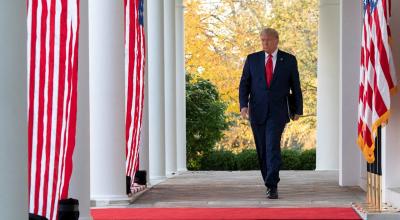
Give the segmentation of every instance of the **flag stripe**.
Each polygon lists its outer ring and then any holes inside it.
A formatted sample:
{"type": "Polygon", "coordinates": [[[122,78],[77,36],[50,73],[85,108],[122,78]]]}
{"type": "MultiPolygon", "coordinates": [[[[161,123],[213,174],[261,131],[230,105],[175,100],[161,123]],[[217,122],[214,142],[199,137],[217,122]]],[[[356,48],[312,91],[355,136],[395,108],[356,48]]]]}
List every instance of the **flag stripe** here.
{"type": "Polygon", "coordinates": [[[29,212],[52,220],[57,219],[58,200],[67,197],[70,178],[72,171],[72,156],[75,143],[76,126],[77,68],[78,47],[79,9],[79,0],[27,0],[27,42],[28,100],[28,169],[29,212]]]}
{"type": "Polygon", "coordinates": [[[125,104],[126,142],[126,175],[131,177],[132,183],[133,185],[134,175],[138,168],[139,156],[140,135],[142,123],[142,117],[144,94],[144,59],[145,55],[143,23],[143,0],[124,0],[125,30],[125,93],[125,104]]]}
{"type": "Polygon", "coordinates": [[[48,64],[49,62],[49,38],[50,30],[49,32],[50,20],[49,22],[50,17],[49,13],[50,9],[50,2],[43,2],[44,8],[44,13],[41,17],[46,19],[44,25],[42,28],[42,35],[45,36],[44,40],[42,39],[43,44],[42,45],[42,62],[41,73],[44,74],[44,78],[41,79],[44,80],[44,88],[40,90],[43,94],[42,95],[44,98],[42,105],[43,109],[43,125],[42,129],[43,133],[42,138],[42,150],[40,176],[39,201],[38,208],[38,213],[43,216],[44,192],[44,187],[46,180],[44,179],[46,170],[47,170],[46,163],[48,159],[47,152],[47,140],[48,118],[48,110],[49,74],[48,64]]]}
{"type": "MultiPolygon", "coordinates": [[[[36,37],[35,54],[36,58],[35,61],[34,78],[35,90],[34,88],[33,106],[32,106],[34,114],[33,117],[33,130],[32,145],[37,147],[38,141],[38,123],[39,111],[38,107],[39,103],[39,89],[40,73],[39,75],[40,67],[40,50],[41,22],[41,16],[42,10],[41,1],[38,1],[37,11],[36,16],[37,25],[36,26],[36,37]]],[[[30,175],[31,175],[31,189],[33,192],[30,197],[32,203],[34,204],[33,209],[35,211],[37,204],[36,190],[32,190],[37,186],[36,174],[37,170],[37,148],[32,148],[32,158],[36,158],[31,162],[31,166],[32,171],[30,175]]]]}
{"type": "MultiPolygon", "coordinates": [[[[69,49],[68,51],[69,43],[69,34],[68,27],[69,23],[68,21],[69,17],[68,13],[69,13],[68,1],[62,0],[62,10],[66,13],[62,13],[61,18],[61,26],[62,28],[60,33],[64,35],[63,38],[66,39],[62,41],[62,45],[60,49],[60,67],[64,73],[63,76],[65,86],[63,89],[62,103],[61,128],[61,132],[60,149],[58,153],[59,154],[58,163],[57,174],[56,197],[56,201],[61,200],[61,187],[63,178],[64,164],[64,156],[66,149],[65,150],[66,143],[66,139],[68,123],[68,109],[69,87],[70,85],[68,69],[68,60],[69,54],[68,56],[69,49]]],[[[58,203],[55,203],[55,207],[53,211],[53,215],[57,214],[58,207],[58,203]]]]}
{"type": "Polygon", "coordinates": [[[54,75],[53,85],[54,91],[53,99],[53,103],[52,110],[53,108],[52,117],[51,144],[50,159],[49,172],[48,191],[47,199],[48,201],[46,211],[46,216],[49,220],[53,215],[54,204],[55,198],[55,188],[56,182],[54,177],[56,176],[56,171],[55,167],[59,166],[56,155],[57,155],[59,143],[58,142],[59,132],[58,134],[59,120],[59,88],[61,83],[59,75],[59,70],[60,62],[59,58],[60,44],[60,30],[61,8],[61,0],[55,0],[55,8],[54,31],[55,32],[54,39],[54,65],[53,69],[54,75]]]}
{"type": "Polygon", "coordinates": [[[138,74],[137,63],[138,59],[137,54],[138,56],[137,39],[137,21],[136,17],[137,13],[137,0],[133,0],[131,6],[131,12],[135,12],[131,14],[131,20],[136,22],[132,22],[133,27],[132,31],[133,35],[133,39],[132,39],[134,43],[133,52],[130,57],[130,60],[133,65],[133,95],[130,99],[134,100],[133,101],[133,105],[131,110],[131,114],[133,118],[133,120],[131,123],[131,131],[130,135],[131,139],[130,146],[131,155],[129,169],[129,176],[132,176],[134,162],[135,160],[136,133],[137,127],[137,109],[138,105],[137,100],[137,88],[140,81],[137,80],[138,74]]]}
{"type": "MultiPolygon", "coordinates": [[[[386,54],[387,49],[384,44],[383,39],[383,34],[386,34],[386,39],[387,37],[387,33],[384,33],[381,29],[381,21],[379,20],[382,20],[381,15],[377,15],[380,10],[376,9],[374,15],[375,23],[376,27],[377,47],[379,51],[378,56],[379,54],[379,63],[382,68],[383,73],[386,79],[386,81],[389,86],[389,88],[393,88],[394,86],[392,79],[390,75],[389,64],[387,53],[386,54]]],[[[386,24],[382,24],[382,29],[386,29],[386,24]]]]}
{"type": "Polygon", "coordinates": [[[53,192],[52,196],[51,209],[50,219],[56,219],[56,211],[58,207],[58,199],[59,201],[58,192],[58,184],[60,172],[59,166],[61,165],[60,160],[61,160],[60,155],[62,143],[63,130],[62,129],[63,125],[64,105],[64,96],[66,83],[65,78],[65,56],[66,34],[65,30],[66,26],[66,13],[67,13],[65,1],[61,0],[60,5],[59,31],[58,33],[60,38],[58,44],[59,42],[58,71],[59,75],[58,82],[58,103],[57,107],[58,111],[57,118],[56,139],[55,146],[54,165],[53,182],[52,190],[53,192]]]}
{"type": "MultiPolygon", "coordinates": [[[[138,125],[136,130],[135,139],[136,139],[134,149],[135,147],[135,156],[131,174],[134,178],[134,173],[137,169],[138,171],[139,163],[139,154],[140,138],[140,134],[142,123],[143,98],[144,80],[143,78],[144,74],[143,75],[144,68],[140,68],[144,66],[144,62],[143,55],[142,53],[138,53],[137,58],[138,56],[138,61],[137,63],[139,72],[138,77],[138,81],[141,82],[137,88],[137,92],[139,93],[139,96],[136,96],[136,99],[139,104],[138,106],[137,104],[137,115],[138,121],[136,122],[138,125]]],[[[143,39],[143,28],[139,28],[137,31],[138,43],[138,47],[140,47],[140,50],[144,50],[143,43],[142,45],[143,39]]],[[[136,19],[138,19],[138,16],[136,16],[136,19]]]]}
{"type": "MultiPolygon", "coordinates": [[[[140,125],[138,121],[140,112],[139,111],[139,107],[141,107],[139,102],[140,98],[140,89],[141,83],[138,83],[135,89],[135,94],[139,94],[134,97],[136,105],[135,106],[135,126],[136,124],[134,131],[134,144],[132,147],[134,157],[133,160],[131,167],[131,176],[134,176],[136,162],[138,159],[137,155],[138,153],[138,137],[139,127],[140,125]]],[[[141,75],[140,77],[141,69],[141,62],[140,64],[141,54],[137,51],[139,51],[139,45],[140,41],[139,32],[139,23],[135,22],[135,56],[136,78],[136,82],[141,82],[141,75]]],[[[138,1],[135,1],[135,8],[136,12],[138,12],[138,1]]],[[[138,13],[134,13],[134,18],[137,22],[138,18],[138,13]]]]}
{"type": "Polygon", "coordinates": [[[139,75],[138,74],[138,38],[137,31],[138,33],[137,13],[138,8],[137,5],[137,0],[134,0],[131,9],[136,13],[131,13],[131,17],[134,22],[133,23],[134,28],[133,28],[134,52],[132,57],[131,55],[131,62],[133,62],[133,79],[135,83],[134,82],[133,91],[133,95],[132,99],[134,100],[134,104],[132,110],[132,114],[134,119],[132,124],[131,122],[132,131],[131,135],[132,139],[131,146],[131,157],[129,175],[133,176],[135,160],[136,160],[136,150],[137,142],[136,144],[137,139],[138,121],[138,101],[137,103],[138,94],[137,90],[140,83],[138,79],[139,75]]]}
{"type": "Polygon", "coordinates": [[[44,123],[44,109],[45,77],[46,49],[46,39],[47,17],[47,5],[45,0],[41,0],[41,6],[42,10],[41,19],[40,52],[39,78],[39,88],[38,93],[39,91],[38,122],[38,131],[37,142],[38,146],[37,150],[36,167],[36,181],[35,186],[39,187],[39,191],[36,191],[35,196],[35,207],[34,212],[38,214],[39,206],[40,206],[39,202],[39,198],[41,182],[41,175],[43,168],[42,169],[43,147],[44,123]]]}
{"type": "MultiPolygon", "coordinates": [[[[75,20],[73,24],[74,30],[75,30],[74,35],[74,46],[72,62],[73,62],[72,69],[72,81],[73,89],[72,94],[71,109],[72,107],[71,114],[71,120],[70,118],[71,123],[69,135],[69,146],[67,156],[67,162],[66,160],[67,167],[66,180],[64,181],[64,185],[62,197],[65,200],[68,196],[68,192],[70,180],[72,173],[73,164],[72,162],[73,152],[75,144],[76,131],[77,115],[77,89],[78,83],[77,85],[78,75],[77,77],[78,71],[78,52],[79,42],[77,38],[79,35],[79,28],[80,20],[79,16],[74,16],[75,20]]],[[[80,9],[77,3],[74,10],[79,15],[80,9]]]]}
{"type": "Polygon", "coordinates": [[[391,0],[364,0],[364,19],[361,46],[361,56],[359,94],[358,123],[358,143],[367,161],[371,163],[375,160],[374,155],[375,144],[374,142],[378,126],[387,124],[390,114],[390,96],[396,89],[397,82],[390,45],[390,33],[389,20],[391,15],[390,8],[391,0]]]}
{"type": "Polygon", "coordinates": [[[130,104],[126,107],[130,110],[127,113],[129,118],[128,129],[128,135],[127,140],[128,138],[127,147],[127,171],[126,175],[130,176],[129,175],[130,171],[131,158],[132,154],[131,150],[132,134],[133,126],[132,128],[133,115],[132,110],[134,106],[133,99],[132,101],[133,93],[134,82],[133,79],[133,64],[132,59],[134,52],[134,45],[135,43],[133,37],[134,29],[133,27],[134,21],[131,21],[131,16],[134,6],[132,1],[128,0],[127,11],[127,17],[129,20],[129,24],[128,22],[129,29],[127,30],[129,38],[128,37],[127,43],[129,40],[129,47],[128,45],[129,54],[127,54],[128,58],[128,72],[126,73],[128,76],[128,93],[127,100],[130,104]]]}
{"type": "Polygon", "coordinates": [[[41,215],[43,216],[47,216],[47,202],[50,201],[48,195],[49,178],[50,160],[51,141],[52,137],[51,133],[52,127],[53,103],[53,97],[54,61],[54,36],[55,4],[55,0],[52,0],[50,6],[50,25],[49,48],[49,57],[48,70],[49,74],[48,83],[48,100],[47,107],[48,105],[47,114],[49,118],[47,121],[47,125],[46,148],[46,164],[45,166],[49,168],[45,170],[44,176],[43,203],[43,209],[41,215]]]}

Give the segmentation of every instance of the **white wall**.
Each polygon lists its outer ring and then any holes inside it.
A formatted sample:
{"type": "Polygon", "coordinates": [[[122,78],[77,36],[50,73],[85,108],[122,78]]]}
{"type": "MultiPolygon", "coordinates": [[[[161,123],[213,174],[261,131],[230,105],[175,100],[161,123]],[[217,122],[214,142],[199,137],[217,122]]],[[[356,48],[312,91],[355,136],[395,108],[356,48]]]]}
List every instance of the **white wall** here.
{"type": "Polygon", "coordinates": [[[356,142],[357,138],[358,99],[359,77],[360,54],[361,40],[362,14],[361,7],[361,1],[353,1],[341,0],[340,5],[340,54],[339,105],[339,184],[342,186],[350,186],[359,185],[360,179],[360,162],[361,152],[356,142]]]}
{"type": "MultiPolygon", "coordinates": [[[[382,169],[383,173],[383,200],[391,203],[400,208],[400,194],[393,193],[391,189],[396,188],[400,189],[400,125],[400,97],[399,92],[391,98],[391,117],[389,122],[383,133],[383,153],[382,157],[383,163],[382,169]]],[[[393,57],[395,62],[398,82],[400,82],[400,1],[392,1],[392,15],[391,24],[393,44],[392,47],[393,57]]]]}
{"type": "Polygon", "coordinates": [[[0,9],[0,99],[1,106],[0,111],[0,211],[1,219],[28,219],[28,187],[27,178],[28,174],[27,167],[28,154],[27,153],[27,68],[26,64],[27,60],[26,53],[27,30],[26,19],[26,1],[2,1],[0,9]]]}

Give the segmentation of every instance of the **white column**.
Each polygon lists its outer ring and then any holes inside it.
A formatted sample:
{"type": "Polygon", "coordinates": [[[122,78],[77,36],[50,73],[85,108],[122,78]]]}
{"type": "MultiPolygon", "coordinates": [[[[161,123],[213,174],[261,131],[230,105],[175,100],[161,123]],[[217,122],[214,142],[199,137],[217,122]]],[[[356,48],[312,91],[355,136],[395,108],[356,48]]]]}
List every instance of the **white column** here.
{"type": "Polygon", "coordinates": [[[165,71],[164,80],[164,89],[165,111],[165,134],[166,172],[167,176],[169,176],[177,171],[177,152],[176,117],[176,70],[175,65],[176,67],[175,59],[176,61],[175,46],[175,2],[170,0],[164,0],[164,67],[165,71]]]}
{"type": "Polygon", "coordinates": [[[320,0],[320,11],[318,41],[318,64],[317,75],[318,79],[317,98],[317,129],[316,168],[318,170],[338,170],[338,155],[339,107],[339,34],[339,0],[320,0]]]}
{"type": "Polygon", "coordinates": [[[165,158],[165,135],[164,131],[165,127],[165,118],[164,89],[164,43],[163,39],[164,35],[163,28],[163,0],[149,0],[147,3],[147,14],[146,18],[147,22],[147,58],[148,90],[147,94],[148,106],[148,118],[149,122],[147,127],[148,131],[149,158],[149,171],[151,184],[155,184],[160,181],[166,179],[165,158]]]}
{"type": "MultiPolygon", "coordinates": [[[[383,202],[387,202],[398,208],[400,207],[400,192],[399,194],[400,186],[400,162],[399,158],[400,152],[400,105],[400,95],[399,92],[391,98],[391,117],[387,126],[382,129],[383,152],[382,156],[383,202]]],[[[392,47],[393,59],[395,63],[398,82],[400,82],[400,6],[400,1],[392,1],[392,12],[391,25],[390,23],[392,34],[392,47]]]]}
{"type": "Polygon", "coordinates": [[[184,43],[184,17],[183,13],[184,11],[183,0],[175,0],[176,5],[175,12],[175,28],[176,66],[176,126],[177,160],[177,171],[187,171],[186,164],[186,118],[185,83],[185,70],[184,43]]]}
{"type": "Polygon", "coordinates": [[[0,172],[1,176],[0,185],[0,214],[2,219],[28,219],[28,191],[27,175],[28,177],[27,164],[28,157],[27,148],[27,68],[26,64],[27,60],[26,56],[27,52],[26,43],[27,39],[26,8],[26,1],[3,1],[0,10],[0,30],[2,30],[0,44],[0,101],[1,105],[0,110],[0,172]]]}
{"type": "Polygon", "coordinates": [[[90,149],[91,155],[90,159],[91,175],[91,199],[97,202],[102,202],[106,203],[115,200],[122,200],[127,198],[125,188],[125,149],[124,84],[124,10],[122,1],[94,0],[89,0],[89,57],[90,79],[90,149]]]}
{"type": "Polygon", "coordinates": [[[339,121],[339,184],[343,186],[350,186],[359,185],[360,181],[360,162],[361,152],[357,144],[357,130],[358,108],[359,76],[360,57],[362,17],[361,10],[361,1],[352,1],[340,0],[340,74],[339,121]]]}
{"type": "MultiPolygon", "coordinates": [[[[148,97],[149,99],[148,92],[148,65],[146,62],[145,69],[145,74],[144,103],[142,120],[142,127],[140,139],[141,139],[139,147],[139,169],[147,171],[147,183],[149,180],[149,146],[149,128],[148,130],[149,123],[148,112],[149,114],[148,107],[148,97]]],[[[144,1],[144,14],[146,18],[147,12],[147,1],[144,1]]],[[[145,32],[148,28],[148,24],[147,19],[144,19],[145,32]]],[[[146,39],[147,39],[147,35],[148,33],[146,31],[146,39]]],[[[146,46],[146,51],[147,49],[147,45],[146,46]]],[[[147,40],[146,41],[147,44],[147,40]]]]}
{"type": "Polygon", "coordinates": [[[79,48],[78,88],[77,125],[76,144],[73,156],[73,170],[70,184],[69,197],[74,198],[79,200],[80,219],[91,219],[90,210],[90,143],[89,98],[89,41],[88,18],[89,9],[88,8],[88,1],[81,1],[80,6],[80,25],[79,48]]]}
{"type": "MultiPolygon", "coordinates": [[[[146,177],[147,183],[149,180],[149,150],[148,146],[149,140],[148,121],[149,123],[148,116],[148,111],[147,100],[144,101],[143,117],[142,119],[143,121],[141,134],[141,137],[139,147],[139,170],[145,170],[147,173],[146,177]]],[[[145,87],[145,92],[147,93],[147,89],[145,87]]],[[[147,97],[145,94],[145,100],[147,97]]]]}

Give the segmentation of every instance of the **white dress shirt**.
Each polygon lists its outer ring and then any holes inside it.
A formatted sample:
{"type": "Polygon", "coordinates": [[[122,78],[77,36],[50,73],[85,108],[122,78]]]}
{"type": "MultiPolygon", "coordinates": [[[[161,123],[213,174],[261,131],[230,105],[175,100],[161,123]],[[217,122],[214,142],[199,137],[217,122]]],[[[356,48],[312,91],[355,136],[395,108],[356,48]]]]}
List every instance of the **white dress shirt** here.
{"type": "MultiPolygon", "coordinates": [[[[276,65],[277,57],[278,47],[272,54],[273,58],[272,56],[273,66],[273,73],[276,65]]],[[[265,53],[265,66],[266,64],[267,63],[269,54],[266,52],[265,53]]]]}

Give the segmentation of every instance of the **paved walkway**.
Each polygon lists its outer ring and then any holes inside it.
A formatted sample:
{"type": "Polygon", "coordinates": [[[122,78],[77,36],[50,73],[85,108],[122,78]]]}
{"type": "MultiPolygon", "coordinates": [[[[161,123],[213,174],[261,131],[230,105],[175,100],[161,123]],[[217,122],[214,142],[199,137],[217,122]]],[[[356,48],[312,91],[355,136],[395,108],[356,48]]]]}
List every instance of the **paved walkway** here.
{"type": "Polygon", "coordinates": [[[193,172],[189,171],[173,177],[163,182],[152,187],[139,196],[129,207],[235,207],[350,207],[352,202],[364,202],[365,192],[358,187],[342,187],[338,186],[338,173],[335,171],[281,171],[281,181],[279,185],[280,200],[270,200],[265,197],[265,188],[262,181],[260,171],[236,171],[232,172],[224,171],[201,171],[193,172]]]}

